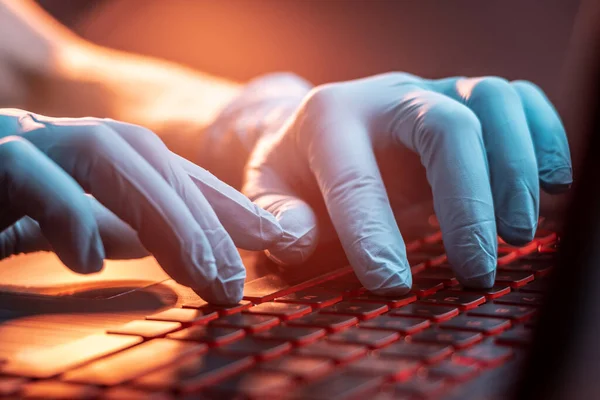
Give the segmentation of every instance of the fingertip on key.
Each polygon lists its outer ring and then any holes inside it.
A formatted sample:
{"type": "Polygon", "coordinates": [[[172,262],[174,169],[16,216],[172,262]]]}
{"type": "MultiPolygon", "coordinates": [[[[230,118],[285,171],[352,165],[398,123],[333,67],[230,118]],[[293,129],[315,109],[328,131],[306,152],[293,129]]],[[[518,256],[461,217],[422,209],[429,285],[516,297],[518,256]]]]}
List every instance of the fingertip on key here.
{"type": "Polygon", "coordinates": [[[256,214],[260,217],[260,224],[261,238],[265,246],[268,247],[274,245],[282,239],[284,234],[284,231],[281,225],[277,220],[274,215],[254,204],[256,214]]]}
{"type": "Polygon", "coordinates": [[[468,278],[464,278],[462,279],[458,278],[459,282],[466,288],[477,289],[486,289],[490,288],[494,285],[496,273],[496,269],[482,275],[477,276],[468,278]]]}
{"type": "Polygon", "coordinates": [[[563,193],[569,190],[573,182],[572,169],[569,165],[565,167],[557,168],[550,170],[540,170],[539,175],[541,189],[550,194],[558,194],[563,193]]]}

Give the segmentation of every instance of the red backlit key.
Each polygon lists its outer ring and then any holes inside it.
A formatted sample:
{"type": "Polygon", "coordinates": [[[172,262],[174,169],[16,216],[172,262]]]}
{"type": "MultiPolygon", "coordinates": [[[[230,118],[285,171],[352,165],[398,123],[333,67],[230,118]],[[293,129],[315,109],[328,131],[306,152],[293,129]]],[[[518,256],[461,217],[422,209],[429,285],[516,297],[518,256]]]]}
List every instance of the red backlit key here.
{"type": "Polygon", "coordinates": [[[495,339],[498,344],[513,346],[528,346],[531,342],[532,335],[532,331],[522,326],[518,326],[502,333],[495,339]]]}
{"type": "Polygon", "coordinates": [[[445,286],[449,287],[458,285],[458,282],[452,270],[447,268],[439,267],[430,267],[432,268],[427,268],[423,271],[415,275],[414,278],[419,281],[425,279],[439,281],[443,282],[445,286]]]}
{"type": "Polygon", "coordinates": [[[252,337],[247,337],[219,348],[219,351],[227,354],[238,355],[244,355],[253,356],[260,360],[272,359],[285,353],[290,351],[292,346],[289,342],[274,340],[259,340],[252,337]]]}
{"type": "Polygon", "coordinates": [[[258,371],[254,372],[246,372],[232,377],[216,384],[207,389],[208,392],[217,396],[216,398],[226,398],[231,399],[236,398],[255,399],[259,398],[264,399],[277,398],[292,389],[294,385],[293,378],[281,373],[265,371],[258,371]]]}
{"type": "Polygon", "coordinates": [[[537,277],[542,277],[548,274],[552,270],[552,265],[548,263],[535,263],[524,261],[516,261],[502,266],[498,266],[498,271],[513,271],[520,272],[533,273],[537,277]]]}
{"type": "Polygon", "coordinates": [[[203,300],[198,300],[198,301],[190,303],[183,304],[183,308],[201,309],[205,312],[217,312],[219,315],[224,316],[234,314],[242,311],[252,306],[252,302],[245,300],[241,300],[238,304],[234,305],[218,305],[208,304],[203,300]]]}
{"type": "Polygon", "coordinates": [[[511,292],[510,286],[506,284],[496,284],[492,288],[484,289],[464,289],[461,285],[447,289],[450,291],[459,291],[465,293],[472,293],[479,294],[485,296],[488,300],[497,298],[507,294],[511,292]]]}
{"type": "Polygon", "coordinates": [[[358,345],[350,344],[336,343],[325,341],[318,341],[296,349],[295,352],[297,355],[324,358],[332,360],[337,363],[344,363],[359,358],[367,353],[367,347],[358,345]]]}
{"type": "Polygon", "coordinates": [[[480,369],[474,365],[468,365],[459,363],[452,360],[446,360],[429,368],[428,372],[433,377],[440,377],[454,381],[464,381],[476,376],[480,369]]]}
{"type": "Polygon", "coordinates": [[[380,348],[389,344],[399,339],[400,335],[395,332],[367,329],[355,328],[351,328],[332,335],[327,337],[327,339],[333,342],[337,342],[357,344],[366,346],[370,348],[380,348]]]}
{"type": "Polygon", "coordinates": [[[496,303],[501,304],[507,304],[537,306],[542,305],[543,301],[543,295],[539,293],[513,292],[509,294],[493,301],[496,303]]]}
{"type": "Polygon", "coordinates": [[[343,276],[336,278],[332,280],[326,281],[316,286],[318,288],[326,290],[332,292],[342,294],[342,295],[359,294],[365,291],[365,289],[360,282],[354,273],[350,273],[343,276]]]}
{"type": "Polygon", "coordinates": [[[144,320],[135,320],[116,328],[107,330],[107,333],[140,336],[147,339],[159,337],[163,336],[181,327],[181,323],[177,322],[156,321],[144,320]]]}
{"type": "Polygon", "coordinates": [[[56,381],[47,380],[45,381],[36,381],[25,384],[22,388],[19,398],[26,399],[96,399],[101,393],[99,388],[93,386],[73,384],[56,381]]]}
{"type": "Polygon", "coordinates": [[[405,380],[413,376],[422,364],[420,362],[413,360],[401,360],[390,358],[381,357],[374,355],[370,355],[349,364],[348,370],[356,371],[363,375],[368,375],[379,376],[387,379],[400,380],[405,380]]]}
{"type": "Polygon", "coordinates": [[[356,317],[344,315],[323,314],[317,313],[312,313],[295,320],[288,322],[288,325],[293,326],[300,326],[324,328],[331,332],[335,332],[357,324],[358,320],[356,317]]]}
{"type": "Polygon", "coordinates": [[[531,307],[500,304],[488,303],[467,312],[467,314],[477,316],[499,318],[506,318],[518,321],[524,321],[532,317],[535,313],[535,309],[531,307]]]}
{"type": "Polygon", "coordinates": [[[176,363],[139,378],[133,382],[134,386],[149,390],[168,390],[177,389],[185,391],[194,391],[213,384],[218,381],[235,374],[253,364],[253,357],[243,356],[234,356],[217,353],[213,350],[205,354],[179,359],[176,363]]]}
{"type": "Polygon", "coordinates": [[[392,297],[374,295],[369,293],[365,293],[357,297],[352,298],[352,302],[369,302],[382,304],[386,304],[390,308],[397,308],[411,303],[417,300],[417,296],[414,294],[409,294],[401,296],[390,296],[392,297]]]}
{"type": "Polygon", "coordinates": [[[316,309],[326,307],[336,303],[342,301],[343,297],[342,295],[318,288],[311,288],[309,289],[303,290],[280,297],[275,299],[276,302],[292,303],[299,304],[306,304],[316,309]]]}
{"type": "Polygon", "coordinates": [[[279,319],[275,317],[271,316],[244,314],[243,313],[226,316],[210,322],[211,326],[238,328],[244,329],[250,332],[259,332],[270,328],[279,324],[279,319]]]}
{"type": "Polygon", "coordinates": [[[165,392],[152,392],[152,393],[145,391],[124,386],[118,386],[109,389],[103,392],[101,399],[104,400],[174,400],[171,396],[165,392]]]}
{"type": "Polygon", "coordinates": [[[457,348],[465,348],[474,344],[482,340],[483,337],[481,333],[461,331],[443,330],[426,330],[426,331],[418,333],[410,337],[415,342],[438,343],[451,345],[457,348]]]}
{"type": "Polygon", "coordinates": [[[171,364],[187,356],[197,357],[206,351],[206,346],[203,344],[166,339],[154,339],[86,365],[70,371],[63,375],[63,380],[76,383],[85,383],[110,386],[120,384],[171,364]]]}
{"type": "Polygon", "coordinates": [[[288,355],[277,359],[261,363],[257,366],[259,369],[285,373],[300,379],[309,380],[323,376],[330,371],[334,367],[334,363],[330,360],[320,358],[300,357],[288,355]]]}
{"type": "Polygon", "coordinates": [[[291,342],[297,345],[302,345],[313,342],[327,334],[325,330],[321,328],[284,326],[278,326],[269,330],[255,334],[254,337],[261,339],[282,340],[291,342]]]}
{"type": "Polygon", "coordinates": [[[511,324],[509,320],[505,319],[482,317],[464,315],[460,315],[450,320],[442,323],[438,326],[443,329],[449,329],[471,331],[480,332],[486,335],[493,335],[509,328],[510,328],[511,324]]]}
{"type": "Polygon", "coordinates": [[[368,321],[362,322],[358,325],[362,328],[368,329],[387,330],[395,331],[407,335],[415,333],[424,329],[430,326],[430,321],[427,319],[383,315],[379,317],[368,321]]]}
{"type": "Polygon", "coordinates": [[[463,350],[455,354],[455,357],[464,363],[474,362],[483,366],[488,367],[497,366],[513,356],[513,351],[509,348],[495,345],[493,342],[485,342],[464,350],[463,350]]]}
{"type": "Polygon", "coordinates": [[[442,306],[414,303],[397,309],[391,310],[387,315],[394,316],[402,316],[426,318],[435,322],[439,322],[447,320],[459,314],[459,311],[457,307],[447,306],[442,306]]]}
{"type": "Polygon", "coordinates": [[[202,342],[212,345],[223,345],[234,341],[240,339],[245,336],[245,331],[242,329],[211,326],[193,326],[167,335],[167,338],[172,339],[193,341],[202,342]]]}
{"type": "Polygon", "coordinates": [[[519,255],[516,248],[504,247],[505,248],[502,247],[498,248],[498,254],[497,261],[498,265],[500,265],[508,263],[516,259],[519,255]]]}
{"type": "Polygon", "coordinates": [[[435,363],[451,355],[453,351],[450,346],[443,344],[411,343],[413,342],[400,341],[392,344],[380,350],[379,353],[381,356],[405,359],[414,359],[429,364],[435,363]]]}
{"type": "Polygon", "coordinates": [[[183,324],[196,324],[205,323],[218,317],[217,313],[213,311],[206,312],[201,310],[178,308],[172,308],[146,317],[146,320],[179,322],[183,324]]]}
{"type": "Polygon", "coordinates": [[[434,398],[441,394],[445,389],[446,385],[444,379],[439,377],[418,377],[415,379],[411,379],[405,382],[397,383],[392,386],[393,393],[398,396],[401,395],[406,395],[415,396],[420,399],[427,399],[434,398]]]}
{"type": "Polygon", "coordinates": [[[536,280],[526,285],[519,289],[520,292],[535,293],[543,293],[547,292],[548,284],[547,280],[541,279],[536,279],[536,280]]]}
{"type": "Polygon", "coordinates": [[[365,320],[373,318],[388,311],[388,306],[380,303],[372,303],[356,302],[344,301],[322,309],[321,309],[319,313],[324,314],[337,314],[354,316],[362,320],[365,320]]]}
{"type": "Polygon", "coordinates": [[[430,304],[438,304],[451,306],[455,306],[462,310],[466,310],[471,309],[485,302],[485,296],[475,293],[461,292],[445,290],[446,291],[441,291],[429,296],[422,298],[419,302],[430,304]]]}
{"type": "Polygon", "coordinates": [[[374,376],[366,376],[356,372],[349,371],[345,371],[329,375],[320,380],[303,387],[299,393],[293,398],[300,399],[323,400],[340,399],[364,399],[376,389],[381,383],[381,378],[374,376]]]}
{"type": "Polygon", "coordinates": [[[496,277],[496,282],[500,283],[504,283],[509,285],[514,288],[517,288],[525,285],[530,282],[534,279],[534,275],[530,272],[512,271],[498,270],[496,277]]]}
{"type": "Polygon", "coordinates": [[[423,297],[434,293],[440,290],[444,289],[444,284],[440,281],[425,280],[421,281],[414,281],[411,290],[411,292],[415,294],[419,297],[423,297]]]}
{"type": "Polygon", "coordinates": [[[255,314],[270,315],[278,317],[285,321],[297,318],[312,312],[312,308],[308,305],[271,302],[265,302],[245,310],[244,313],[255,314]]]}

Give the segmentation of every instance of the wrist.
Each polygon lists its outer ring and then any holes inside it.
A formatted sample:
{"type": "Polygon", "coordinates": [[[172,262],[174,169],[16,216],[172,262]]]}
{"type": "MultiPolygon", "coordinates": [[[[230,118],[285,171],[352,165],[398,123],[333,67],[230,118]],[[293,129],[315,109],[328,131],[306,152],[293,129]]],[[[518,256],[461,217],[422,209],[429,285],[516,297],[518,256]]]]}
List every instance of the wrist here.
{"type": "Polygon", "coordinates": [[[294,74],[284,73],[273,73],[256,78],[243,87],[238,96],[226,106],[213,122],[207,128],[200,149],[200,158],[202,165],[211,170],[212,173],[232,186],[237,188],[241,187],[244,168],[249,155],[260,140],[277,132],[285,122],[296,110],[311,89],[313,85],[294,74]]]}

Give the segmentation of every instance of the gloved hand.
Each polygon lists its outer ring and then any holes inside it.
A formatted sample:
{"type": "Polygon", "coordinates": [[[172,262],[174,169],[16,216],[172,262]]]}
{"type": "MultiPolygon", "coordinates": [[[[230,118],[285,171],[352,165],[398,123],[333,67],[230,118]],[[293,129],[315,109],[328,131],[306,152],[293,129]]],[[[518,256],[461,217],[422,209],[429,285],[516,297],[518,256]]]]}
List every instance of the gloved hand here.
{"type": "Polygon", "coordinates": [[[146,256],[150,252],[170,276],[180,283],[189,286],[207,301],[218,304],[235,303],[241,299],[245,274],[245,270],[235,246],[258,251],[274,244],[282,234],[281,228],[272,215],[254,205],[240,193],[217,179],[205,170],[171,153],[153,133],[141,127],[111,120],[93,119],[58,119],[45,117],[18,110],[3,109],[0,114],[0,258],[40,250],[53,250],[67,267],[78,273],[91,273],[101,270],[104,258],[134,258],[146,256]]]}
{"type": "Polygon", "coordinates": [[[330,218],[357,276],[367,289],[379,294],[403,294],[411,287],[412,280],[404,242],[393,214],[417,198],[431,195],[449,260],[459,281],[467,287],[490,287],[494,282],[497,257],[497,234],[510,244],[523,244],[533,239],[538,219],[540,185],[547,192],[561,192],[572,183],[571,162],[564,129],[555,110],[539,88],[526,81],[509,82],[497,77],[428,80],[404,73],[391,73],[363,79],[321,86],[313,89],[279,131],[259,141],[250,157],[243,192],[259,205],[275,215],[284,229],[284,239],[268,250],[271,258],[284,265],[303,262],[313,251],[330,218]],[[431,189],[422,187],[423,171],[431,189]]]}

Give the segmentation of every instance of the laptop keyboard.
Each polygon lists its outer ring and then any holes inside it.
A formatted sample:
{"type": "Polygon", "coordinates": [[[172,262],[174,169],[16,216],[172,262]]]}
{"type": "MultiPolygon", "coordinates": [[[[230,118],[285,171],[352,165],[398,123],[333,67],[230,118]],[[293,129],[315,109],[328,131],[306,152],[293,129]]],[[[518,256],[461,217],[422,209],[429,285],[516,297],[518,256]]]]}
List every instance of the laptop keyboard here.
{"type": "Polygon", "coordinates": [[[490,289],[476,291],[465,290],[460,286],[447,262],[439,232],[407,245],[414,283],[411,293],[403,296],[383,297],[367,293],[349,267],[331,280],[289,289],[278,295],[252,295],[233,307],[212,306],[200,301],[157,313],[97,335],[50,349],[46,353],[11,361],[1,366],[0,395],[23,398],[150,399],[192,398],[197,399],[362,399],[430,399],[441,398],[468,383],[475,383],[493,370],[516,362],[531,339],[531,328],[545,291],[547,276],[551,269],[558,242],[556,234],[540,229],[534,241],[522,247],[511,247],[500,241],[496,284],[490,289]]]}

